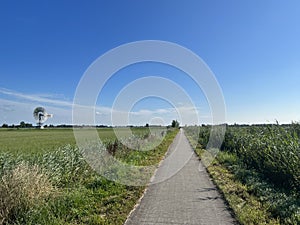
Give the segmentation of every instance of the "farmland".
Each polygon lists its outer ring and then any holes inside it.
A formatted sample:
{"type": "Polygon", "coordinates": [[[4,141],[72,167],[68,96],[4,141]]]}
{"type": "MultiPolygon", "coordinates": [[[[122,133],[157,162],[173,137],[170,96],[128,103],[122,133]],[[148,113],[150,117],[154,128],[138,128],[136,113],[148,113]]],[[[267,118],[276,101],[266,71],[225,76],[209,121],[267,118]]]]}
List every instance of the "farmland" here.
{"type": "MultiPolygon", "coordinates": [[[[225,137],[221,150],[214,161],[208,168],[209,173],[223,193],[229,204],[234,211],[238,219],[241,224],[300,224],[300,124],[283,125],[273,124],[274,125],[238,126],[227,126],[225,137]]],[[[196,150],[200,158],[204,152],[209,139],[211,127],[208,126],[199,127],[198,146],[196,150]]],[[[192,128],[187,128],[186,131],[192,139],[192,128]]]]}
{"type": "MultiPolygon", "coordinates": [[[[144,190],[144,186],[128,186],[109,180],[93,171],[84,159],[76,144],[72,129],[52,129],[43,130],[33,129],[0,129],[0,174],[2,178],[0,182],[0,224],[122,224],[144,190]]],[[[169,130],[165,134],[163,141],[151,151],[135,151],[123,145],[116,138],[112,128],[97,129],[100,138],[104,141],[107,148],[115,157],[128,164],[139,165],[157,164],[162,158],[177,133],[177,129],[169,130]]],[[[133,136],[145,139],[153,139],[148,128],[132,128],[133,136]]],[[[124,138],[130,138],[124,130],[124,138]]],[[[153,132],[157,135],[161,135],[161,132],[153,132]]]]}
{"type": "MultiPolygon", "coordinates": [[[[70,145],[75,146],[76,142],[72,128],[53,128],[41,130],[39,129],[8,129],[2,128],[0,131],[0,149],[2,153],[7,152],[12,153],[17,155],[22,154],[32,154],[52,151],[58,148],[66,145],[70,145]]],[[[116,138],[115,131],[111,128],[97,128],[98,133],[101,140],[111,140],[116,138]]],[[[149,132],[149,129],[140,127],[142,128],[131,128],[132,134],[137,135],[149,132]]],[[[117,128],[118,132],[125,137],[128,136],[127,129],[123,128],[117,128]]],[[[158,130],[163,128],[155,128],[158,130]]]]}

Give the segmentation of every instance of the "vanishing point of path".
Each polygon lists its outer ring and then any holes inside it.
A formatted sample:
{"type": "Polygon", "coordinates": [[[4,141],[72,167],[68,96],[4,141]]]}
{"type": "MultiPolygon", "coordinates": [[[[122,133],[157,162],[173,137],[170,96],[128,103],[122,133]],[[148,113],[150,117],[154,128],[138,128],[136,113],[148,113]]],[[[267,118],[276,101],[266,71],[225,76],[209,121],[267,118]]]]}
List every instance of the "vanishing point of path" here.
{"type": "Polygon", "coordinates": [[[193,151],[182,129],[181,130],[170,147],[167,156],[158,169],[152,181],[145,193],[140,203],[131,214],[124,225],[144,225],[161,224],[166,225],[170,224],[207,225],[227,225],[236,223],[225,204],[202,164],[193,151]],[[183,168],[179,169],[180,165],[184,165],[183,168]]]}

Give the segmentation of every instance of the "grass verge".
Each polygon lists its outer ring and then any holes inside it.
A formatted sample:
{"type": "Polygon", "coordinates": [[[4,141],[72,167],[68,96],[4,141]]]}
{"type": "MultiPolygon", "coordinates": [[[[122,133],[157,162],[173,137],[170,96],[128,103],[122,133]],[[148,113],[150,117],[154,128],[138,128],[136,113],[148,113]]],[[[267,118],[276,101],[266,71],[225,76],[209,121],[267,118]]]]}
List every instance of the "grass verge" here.
{"type": "MultiPolygon", "coordinates": [[[[234,154],[220,151],[217,157],[210,166],[208,166],[207,170],[232,210],[234,211],[237,220],[242,224],[256,224],[260,225],[265,224],[275,225],[282,224],[299,224],[300,220],[299,194],[285,190],[277,188],[273,184],[268,182],[264,177],[255,170],[247,169],[234,154]]],[[[200,158],[205,151],[198,147],[195,151],[200,158]]]]}

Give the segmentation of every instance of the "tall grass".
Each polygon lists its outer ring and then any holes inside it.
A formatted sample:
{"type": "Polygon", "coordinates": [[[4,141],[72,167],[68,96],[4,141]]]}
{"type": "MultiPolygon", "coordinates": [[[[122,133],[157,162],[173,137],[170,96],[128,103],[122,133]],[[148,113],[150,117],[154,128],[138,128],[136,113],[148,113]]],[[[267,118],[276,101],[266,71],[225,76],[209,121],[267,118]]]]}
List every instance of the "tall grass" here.
{"type": "MultiPolygon", "coordinates": [[[[282,224],[300,224],[300,135],[300,124],[282,125],[275,124],[273,125],[249,126],[227,126],[225,135],[225,139],[221,147],[222,152],[217,157],[218,161],[232,171],[235,178],[247,186],[248,191],[258,197],[274,218],[279,218],[282,224]]],[[[210,126],[202,126],[199,131],[198,142],[201,149],[207,145],[210,132],[210,126]]]]}
{"type": "MultiPolygon", "coordinates": [[[[299,133],[300,128],[294,124],[290,126],[269,125],[267,126],[228,126],[225,135],[225,139],[220,150],[235,153],[243,162],[248,168],[254,168],[266,176],[266,178],[277,185],[280,185],[293,190],[300,192],[300,140],[299,133]]],[[[198,140],[199,144],[203,149],[207,144],[209,139],[210,127],[201,127],[200,130],[198,140]]]]}
{"type": "Polygon", "coordinates": [[[278,125],[272,125],[274,126],[242,128],[229,128],[225,140],[223,147],[223,150],[236,153],[239,158],[244,162],[247,167],[254,168],[259,172],[265,175],[265,177],[276,185],[284,187],[289,190],[300,191],[300,137],[293,131],[292,127],[281,127],[278,125]]]}

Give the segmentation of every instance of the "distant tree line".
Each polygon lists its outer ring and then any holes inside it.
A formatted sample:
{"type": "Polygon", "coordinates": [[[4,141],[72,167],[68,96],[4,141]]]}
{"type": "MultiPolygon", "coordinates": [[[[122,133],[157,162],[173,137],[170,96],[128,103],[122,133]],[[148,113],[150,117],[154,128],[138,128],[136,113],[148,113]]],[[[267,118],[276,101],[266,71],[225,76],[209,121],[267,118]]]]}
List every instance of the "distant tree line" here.
{"type": "Polygon", "coordinates": [[[20,124],[16,125],[15,124],[9,125],[5,123],[2,125],[2,128],[31,128],[34,126],[30,123],[26,123],[23,121],[21,121],[20,124]]]}
{"type": "MultiPolygon", "coordinates": [[[[72,127],[79,128],[88,127],[105,128],[110,128],[113,126],[101,125],[75,125],[63,124],[55,125],[49,124],[51,125],[44,125],[44,128],[74,128],[72,127]]],[[[3,123],[2,126],[2,128],[32,128],[36,127],[36,126],[30,123],[27,123],[23,121],[21,121],[20,124],[16,125],[14,124],[8,125],[7,123],[3,123]]],[[[180,123],[176,120],[174,120],[170,123],[172,124],[167,127],[179,128],[180,123]]],[[[129,125],[125,127],[140,127],[138,126],[129,125]]],[[[146,127],[150,127],[150,126],[147,122],[145,126],[146,127]]],[[[161,125],[150,125],[159,127],[161,125]]]]}
{"type": "MultiPolygon", "coordinates": [[[[63,124],[55,125],[51,124],[49,125],[45,125],[42,127],[47,128],[71,128],[75,127],[77,128],[90,127],[103,128],[110,127],[112,126],[102,125],[98,125],[94,126],[88,125],[75,125],[63,124]]],[[[20,124],[12,124],[10,125],[6,123],[3,123],[1,127],[4,128],[33,128],[37,127],[37,126],[30,123],[27,123],[23,121],[21,121],[20,124]]]]}

